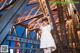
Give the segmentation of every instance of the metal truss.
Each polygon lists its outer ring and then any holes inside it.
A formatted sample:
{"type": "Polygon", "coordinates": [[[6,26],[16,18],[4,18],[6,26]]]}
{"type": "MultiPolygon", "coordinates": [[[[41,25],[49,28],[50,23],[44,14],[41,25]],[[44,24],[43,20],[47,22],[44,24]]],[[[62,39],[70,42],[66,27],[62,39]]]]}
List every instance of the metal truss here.
{"type": "MultiPolygon", "coordinates": [[[[40,21],[46,17],[47,19],[48,17],[49,23],[52,23],[54,28],[51,32],[53,36],[53,37],[55,40],[57,47],[57,51],[56,49],[55,53],[77,53],[77,49],[79,49],[79,41],[76,28],[74,27],[78,26],[76,24],[78,23],[73,24],[74,29],[73,32],[71,30],[72,34],[71,35],[70,34],[71,38],[70,40],[69,38],[68,34],[69,36],[68,30],[70,30],[68,26],[66,28],[66,22],[70,20],[68,20],[69,14],[68,9],[68,5],[58,4],[48,4],[51,2],[55,2],[52,0],[30,0],[26,2],[25,2],[27,0],[22,1],[23,0],[16,2],[16,4],[13,9],[11,9],[6,12],[10,14],[9,15],[5,14],[0,19],[0,29],[1,27],[0,32],[0,34],[3,35],[4,35],[1,39],[0,41],[2,44],[2,42],[6,36],[4,36],[9,32],[6,32],[6,30],[9,31],[9,29],[11,29],[10,32],[9,36],[7,40],[8,42],[9,40],[9,49],[10,48],[13,48],[11,47],[10,47],[11,45],[11,41],[14,41],[15,43],[15,47],[12,49],[14,49],[16,53],[17,49],[21,49],[23,50],[20,52],[24,53],[22,52],[27,52],[27,49],[30,49],[29,53],[33,52],[31,51],[34,50],[38,51],[35,53],[39,53],[41,49],[39,48],[33,48],[33,46],[34,44],[38,44],[40,43],[39,40],[34,40],[36,41],[32,40],[29,40],[28,37],[24,38],[24,36],[26,28],[31,29],[33,29],[33,30],[28,30],[28,35],[29,35],[31,31],[35,31],[35,30],[37,28],[38,27],[34,25],[37,24],[35,25],[41,24],[40,21]],[[32,7],[31,9],[27,10],[24,12],[18,14],[15,12],[18,12],[19,8],[20,10],[23,4],[24,3],[26,3],[26,5],[32,7]],[[16,28],[17,26],[21,26],[25,28],[25,29],[22,34],[21,37],[19,37],[18,32],[17,33],[16,28]],[[33,44],[31,47],[32,48],[27,48],[28,44],[29,43],[33,44]],[[26,43],[26,48],[21,48],[24,47],[20,45],[24,44],[26,43]],[[3,18],[4,16],[7,20],[6,22],[3,18]],[[11,35],[14,33],[13,32],[17,35],[15,36],[11,35]],[[16,9],[15,11],[14,9],[15,7],[16,9]],[[2,25],[2,21],[4,21],[3,23],[2,25]],[[39,49],[39,50],[35,50],[37,49],[39,49]],[[7,18],[8,16],[8,20],[7,18]],[[34,28],[35,28],[34,30],[33,27],[34,28]],[[19,4],[21,5],[18,5],[19,4]],[[27,23],[24,23],[25,22],[27,23]]],[[[61,1],[63,0],[59,0],[57,1],[61,1]]],[[[74,21],[71,22],[74,23],[74,21]]],[[[71,14],[73,15],[75,14],[71,14]]],[[[74,16],[70,16],[72,17],[74,16]]]]}

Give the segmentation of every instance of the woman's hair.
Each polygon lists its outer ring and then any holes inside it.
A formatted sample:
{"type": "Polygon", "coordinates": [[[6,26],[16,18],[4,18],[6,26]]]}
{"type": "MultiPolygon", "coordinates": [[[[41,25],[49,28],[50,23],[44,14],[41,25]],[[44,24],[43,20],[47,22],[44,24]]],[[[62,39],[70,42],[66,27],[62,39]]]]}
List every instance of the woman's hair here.
{"type": "Polygon", "coordinates": [[[76,12],[78,11],[74,10],[74,14],[78,13],[76,12]]]}
{"type": "Polygon", "coordinates": [[[38,28],[34,30],[37,32],[39,32],[41,30],[38,28]]]}
{"type": "Polygon", "coordinates": [[[45,17],[43,20],[42,18],[42,23],[44,21],[48,21],[47,17],[46,19],[45,17]]]}
{"type": "Polygon", "coordinates": [[[47,22],[49,24],[48,20],[49,19],[45,18],[41,20],[43,21],[41,22],[47,22]]]}

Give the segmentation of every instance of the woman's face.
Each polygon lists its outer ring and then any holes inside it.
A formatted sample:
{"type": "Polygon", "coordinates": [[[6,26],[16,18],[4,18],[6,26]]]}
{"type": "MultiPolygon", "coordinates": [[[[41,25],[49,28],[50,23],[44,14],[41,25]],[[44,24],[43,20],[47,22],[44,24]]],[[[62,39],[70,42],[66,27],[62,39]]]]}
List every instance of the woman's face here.
{"type": "Polygon", "coordinates": [[[43,24],[46,25],[49,23],[47,21],[43,21],[43,24]]]}

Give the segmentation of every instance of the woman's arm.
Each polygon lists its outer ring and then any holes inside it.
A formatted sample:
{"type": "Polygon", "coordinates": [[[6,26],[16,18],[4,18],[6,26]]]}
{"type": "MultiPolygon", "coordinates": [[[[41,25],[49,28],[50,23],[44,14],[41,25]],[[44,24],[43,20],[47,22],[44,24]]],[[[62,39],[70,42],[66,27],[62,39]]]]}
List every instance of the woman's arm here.
{"type": "Polygon", "coordinates": [[[49,16],[47,17],[49,24],[51,24],[52,26],[52,22],[50,17],[49,16]]]}
{"type": "Polygon", "coordinates": [[[40,29],[40,23],[35,23],[34,26],[33,26],[30,28],[28,29],[31,30],[40,29]]]}

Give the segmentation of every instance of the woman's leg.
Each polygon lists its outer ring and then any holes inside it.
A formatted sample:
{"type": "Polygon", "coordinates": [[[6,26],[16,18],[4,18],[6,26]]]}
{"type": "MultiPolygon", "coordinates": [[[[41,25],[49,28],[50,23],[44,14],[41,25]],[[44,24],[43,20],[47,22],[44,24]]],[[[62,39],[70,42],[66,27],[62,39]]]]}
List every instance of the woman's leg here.
{"type": "Polygon", "coordinates": [[[51,53],[51,48],[46,48],[45,50],[44,48],[44,53],[51,53]]]}

